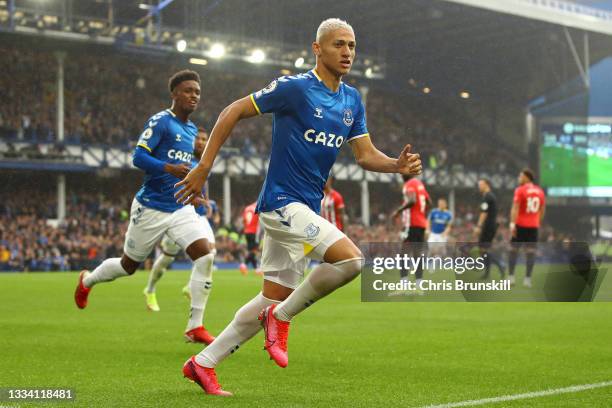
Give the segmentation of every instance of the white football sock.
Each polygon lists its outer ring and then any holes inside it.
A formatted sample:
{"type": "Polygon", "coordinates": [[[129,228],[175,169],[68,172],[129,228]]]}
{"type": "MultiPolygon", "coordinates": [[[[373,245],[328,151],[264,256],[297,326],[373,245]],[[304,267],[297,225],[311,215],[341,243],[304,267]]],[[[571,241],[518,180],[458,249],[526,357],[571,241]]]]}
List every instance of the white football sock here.
{"type": "Polygon", "coordinates": [[[105,282],[112,281],[119,277],[128,276],[129,274],[125,271],[121,265],[121,258],[109,258],[104,261],[90,274],[83,279],[84,286],[90,288],[100,282],[105,282]]]}
{"type": "Polygon", "coordinates": [[[216,338],[211,345],[210,345],[196,356],[196,362],[200,365],[206,367],[213,368],[232,353],[238,350],[239,346],[251,338],[262,329],[261,323],[258,319],[260,312],[267,307],[280,302],[265,298],[260,292],[258,295],[243,306],[236,313],[234,318],[224,330],[216,338]]]}
{"type": "Polygon", "coordinates": [[[167,255],[162,253],[155,261],[152,269],[149,274],[147,289],[147,293],[154,293],[156,284],[161,278],[164,272],[170,264],[174,261],[175,257],[167,255]]]}
{"type": "Polygon", "coordinates": [[[191,293],[191,305],[190,318],[187,327],[187,331],[193,329],[202,325],[205,308],[212,286],[212,269],[214,258],[214,254],[210,253],[199,258],[194,261],[189,285],[191,293]]]}
{"type": "Polygon", "coordinates": [[[317,266],[313,270],[287,299],[280,303],[274,310],[274,316],[278,319],[284,321],[289,321],[296,315],[318,300],[351,281],[360,274],[363,258],[355,258],[342,261],[332,264],[326,263],[322,263],[317,266]]]}

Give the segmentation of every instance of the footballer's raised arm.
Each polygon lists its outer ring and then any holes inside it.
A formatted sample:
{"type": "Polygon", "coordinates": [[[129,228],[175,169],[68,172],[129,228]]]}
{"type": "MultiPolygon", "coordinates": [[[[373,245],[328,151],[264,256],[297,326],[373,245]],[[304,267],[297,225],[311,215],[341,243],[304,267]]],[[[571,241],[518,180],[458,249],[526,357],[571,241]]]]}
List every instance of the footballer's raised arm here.
{"type": "Polygon", "coordinates": [[[191,204],[200,195],[205,182],[213,165],[215,159],[221,147],[225,142],[238,122],[243,119],[257,116],[258,112],[249,95],[234,102],[225,108],[219,116],[215,125],[212,130],[201,159],[197,166],[193,168],[183,180],[175,185],[183,187],[175,194],[177,201],[184,204],[191,204]]]}

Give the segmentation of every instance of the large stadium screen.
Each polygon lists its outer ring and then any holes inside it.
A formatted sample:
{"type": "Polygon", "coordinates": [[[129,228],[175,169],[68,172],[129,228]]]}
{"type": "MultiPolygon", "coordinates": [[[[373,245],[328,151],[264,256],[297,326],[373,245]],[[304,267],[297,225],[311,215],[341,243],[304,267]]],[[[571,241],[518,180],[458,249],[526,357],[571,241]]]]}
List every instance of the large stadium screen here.
{"type": "Polygon", "coordinates": [[[585,122],[543,123],[540,127],[541,142],[540,155],[540,166],[541,184],[546,187],[549,196],[600,197],[612,197],[612,118],[609,119],[585,122]]]}

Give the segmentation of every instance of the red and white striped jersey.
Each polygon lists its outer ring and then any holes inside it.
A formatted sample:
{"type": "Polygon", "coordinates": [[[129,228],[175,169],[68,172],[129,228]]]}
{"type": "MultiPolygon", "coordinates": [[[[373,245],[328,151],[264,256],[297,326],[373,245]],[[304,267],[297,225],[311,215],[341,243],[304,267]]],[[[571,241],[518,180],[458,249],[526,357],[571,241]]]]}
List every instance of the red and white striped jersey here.
{"type": "Polygon", "coordinates": [[[345,206],[343,198],[341,194],[335,190],[332,189],[328,194],[326,193],[323,198],[321,204],[321,216],[336,226],[339,230],[343,231],[343,222],[340,210],[344,208],[345,206]]]}

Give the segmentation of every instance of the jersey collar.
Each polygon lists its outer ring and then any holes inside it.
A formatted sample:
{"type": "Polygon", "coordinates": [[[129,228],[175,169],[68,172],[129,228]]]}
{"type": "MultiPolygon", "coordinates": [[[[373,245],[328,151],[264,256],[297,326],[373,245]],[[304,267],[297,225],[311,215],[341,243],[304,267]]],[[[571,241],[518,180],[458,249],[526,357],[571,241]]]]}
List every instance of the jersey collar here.
{"type": "Polygon", "coordinates": [[[178,118],[177,117],[175,113],[169,108],[167,108],[166,111],[167,112],[175,119],[180,123],[184,125],[188,125],[193,123],[192,122],[189,118],[186,122],[184,122],[178,118]]]}
{"type": "Polygon", "coordinates": [[[319,82],[325,89],[328,93],[332,95],[336,95],[340,93],[344,83],[341,79],[338,91],[335,92],[331,90],[323,83],[322,79],[317,72],[315,68],[314,68],[309,72],[312,72],[319,82]]]}

